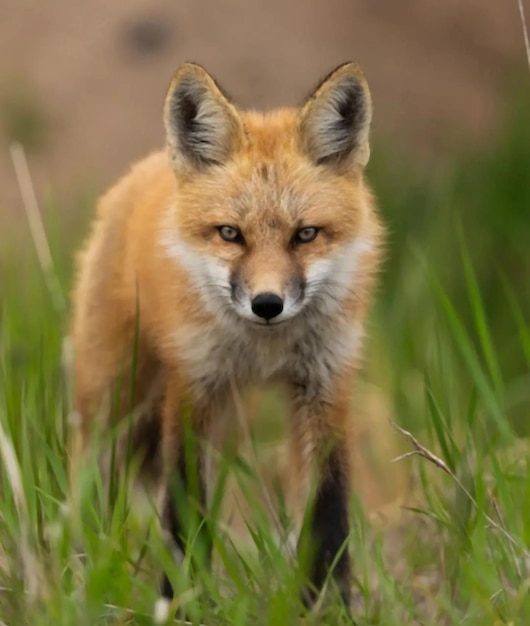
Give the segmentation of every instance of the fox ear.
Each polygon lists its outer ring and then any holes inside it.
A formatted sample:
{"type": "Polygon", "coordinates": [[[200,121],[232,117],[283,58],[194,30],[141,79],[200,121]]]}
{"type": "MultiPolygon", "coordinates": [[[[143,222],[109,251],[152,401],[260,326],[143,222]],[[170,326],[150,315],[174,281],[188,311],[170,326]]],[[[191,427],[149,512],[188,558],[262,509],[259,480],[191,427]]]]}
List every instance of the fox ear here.
{"type": "Polygon", "coordinates": [[[303,149],[315,163],[339,166],[363,167],[367,164],[370,152],[369,145],[369,134],[372,111],[371,97],[368,86],[361,69],[356,63],[345,63],[334,70],[323,79],[302,108],[301,114],[300,131],[303,149]]]}
{"type": "Polygon", "coordinates": [[[175,167],[199,167],[210,164],[222,164],[239,145],[243,135],[242,123],[235,108],[229,101],[215,81],[200,65],[187,63],[180,66],[173,77],[167,93],[164,108],[164,122],[171,163],[175,167]]]}

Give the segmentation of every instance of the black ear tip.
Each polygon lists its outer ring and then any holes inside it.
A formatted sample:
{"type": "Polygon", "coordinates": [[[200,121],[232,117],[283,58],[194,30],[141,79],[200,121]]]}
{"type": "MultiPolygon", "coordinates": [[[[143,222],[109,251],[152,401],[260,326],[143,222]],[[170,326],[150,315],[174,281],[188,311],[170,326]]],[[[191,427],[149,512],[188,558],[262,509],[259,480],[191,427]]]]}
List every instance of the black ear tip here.
{"type": "Polygon", "coordinates": [[[198,69],[206,73],[208,73],[206,68],[200,63],[196,61],[192,60],[188,60],[181,64],[181,67],[188,67],[191,69],[193,68],[198,69]]]}
{"type": "Polygon", "coordinates": [[[354,61],[348,61],[341,64],[336,67],[331,74],[347,76],[354,78],[358,81],[362,82],[366,82],[364,72],[361,66],[358,62],[354,61]]]}
{"type": "Polygon", "coordinates": [[[330,73],[330,75],[334,74],[346,68],[348,68],[356,71],[360,69],[360,67],[358,63],[354,61],[350,60],[349,61],[345,61],[337,65],[330,73]]]}
{"type": "Polygon", "coordinates": [[[208,85],[208,87],[214,87],[225,100],[232,103],[233,99],[205,67],[204,65],[194,61],[188,61],[181,64],[176,71],[172,82],[172,86],[182,81],[184,81],[190,84],[202,83],[208,85]]]}
{"type": "Polygon", "coordinates": [[[193,61],[185,61],[178,66],[174,73],[174,77],[183,77],[193,75],[191,76],[199,77],[203,76],[206,77],[210,76],[209,72],[204,66],[197,62],[193,61]]]}
{"type": "Polygon", "coordinates": [[[358,85],[360,95],[367,91],[367,86],[363,71],[358,63],[354,61],[346,61],[339,64],[330,71],[321,79],[317,83],[306,97],[304,101],[306,103],[312,100],[320,94],[323,88],[330,84],[340,85],[345,84],[358,85]]]}

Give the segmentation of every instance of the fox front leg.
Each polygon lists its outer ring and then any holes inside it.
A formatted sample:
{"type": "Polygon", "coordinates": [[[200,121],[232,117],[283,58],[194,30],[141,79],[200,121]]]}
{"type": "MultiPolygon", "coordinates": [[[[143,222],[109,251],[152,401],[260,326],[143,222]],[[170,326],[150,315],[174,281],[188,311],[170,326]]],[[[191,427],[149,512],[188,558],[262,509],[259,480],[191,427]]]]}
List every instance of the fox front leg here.
{"type": "Polygon", "coordinates": [[[293,409],[291,435],[297,438],[296,444],[290,447],[306,457],[293,461],[300,467],[306,467],[305,476],[309,475],[307,468],[314,467],[316,479],[308,515],[300,540],[301,551],[308,560],[308,585],[303,594],[304,603],[309,606],[314,603],[329,576],[337,586],[345,606],[349,609],[351,600],[351,567],[347,544],[350,531],[349,516],[350,482],[350,455],[346,431],[349,403],[347,394],[332,395],[317,385],[310,387],[300,381],[292,386],[293,409]],[[305,441],[305,445],[300,447],[300,441],[305,441]]]}
{"type": "MultiPolygon", "coordinates": [[[[168,391],[166,398],[162,435],[162,440],[165,480],[165,491],[162,515],[162,525],[167,534],[179,560],[183,560],[185,556],[189,556],[193,575],[200,569],[208,569],[210,565],[212,546],[212,541],[206,519],[207,496],[206,491],[204,438],[210,423],[208,407],[195,406],[188,410],[183,410],[176,393],[174,389],[168,391]],[[192,546],[193,541],[193,554],[188,553],[192,546]]],[[[168,575],[164,574],[162,582],[162,597],[168,600],[173,599],[174,591],[168,575]]]]}

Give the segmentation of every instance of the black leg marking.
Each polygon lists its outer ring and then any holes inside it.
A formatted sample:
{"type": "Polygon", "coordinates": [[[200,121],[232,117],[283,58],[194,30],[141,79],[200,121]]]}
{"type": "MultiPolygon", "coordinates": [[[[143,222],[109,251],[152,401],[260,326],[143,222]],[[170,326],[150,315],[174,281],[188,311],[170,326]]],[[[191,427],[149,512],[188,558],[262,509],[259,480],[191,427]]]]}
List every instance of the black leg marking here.
{"type": "MultiPolygon", "coordinates": [[[[212,539],[204,515],[206,504],[206,491],[203,473],[204,462],[197,445],[182,447],[179,455],[176,470],[176,475],[167,488],[166,501],[163,513],[163,526],[169,533],[177,549],[185,556],[189,548],[187,538],[192,537],[194,551],[191,561],[192,573],[199,568],[209,568],[212,545],[212,539]]],[[[168,599],[173,599],[173,588],[166,573],[162,583],[162,596],[168,599]]]]}
{"type": "Polygon", "coordinates": [[[324,462],[314,508],[310,522],[309,538],[313,547],[310,557],[310,582],[312,588],[307,590],[304,595],[304,602],[308,605],[312,605],[324,584],[331,568],[333,566],[332,576],[337,584],[344,603],[348,608],[351,597],[351,585],[350,562],[346,543],[349,535],[348,505],[349,487],[347,456],[343,449],[335,447],[324,462]]]}
{"type": "Polygon", "coordinates": [[[135,430],[133,438],[133,451],[140,455],[141,462],[140,467],[140,473],[147,478],[158,479],[161,475],[162,468],[161,465],[161,424],[160,407],[153,408],[150,414],[143,417],[135,430]]]}

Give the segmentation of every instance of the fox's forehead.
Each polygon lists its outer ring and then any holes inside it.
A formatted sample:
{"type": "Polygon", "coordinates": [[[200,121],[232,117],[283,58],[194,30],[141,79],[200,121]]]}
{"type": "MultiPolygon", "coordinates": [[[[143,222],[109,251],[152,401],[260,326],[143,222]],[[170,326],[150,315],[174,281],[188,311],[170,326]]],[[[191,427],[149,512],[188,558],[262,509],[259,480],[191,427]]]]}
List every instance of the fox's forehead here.
{"type": "Polygon", "coordinates": [[[362,203],[358,202],[359,191],[356,185],[319,171],[300,155],[283,155],[279,153],[275,159],[259,158],[248,158],[244,155],[236,156],[232,162],[227,164],[211,175],[208,185],[201,185],[200,195],[206,195],[198,201],[205,207],[209,207],[210,216],[222,223],[224,219],[239,222],[250,222],[259,218],[277,225],[293,225],[340,219],[343,213],[354,213],[362,208],[362,203]]]}
{"type": "Polygon", "coordinates": [[[224,218],[240,225],[271,226],[275,228],[311,226],[341,226],[347,230],[349,225],[354,226],[360,222],[366,210],[361,183],[340,180],[323,172],[316,172],[314,167],[302,161],[279,159],[275,161],[260,161],[246,164],[243,168],[234,161],[232,171],[225,171],[222,175],[225,185],[221,184],[216,191],[215,209],[210,216],[223,223],[224,218]]]}
{"type": "Polygon", "coordinates": [[[297,151],[299,119],[299,112],[295,109],[282,108],[267,112],[244,111],[240,113],[245,131],[245,139],[242,152],[255,159],[259,159],[264,162],[276,160],[280,157],[297,151]]]}
{"type": "Polygon", "coordinates": [[[361,177],[337,175],[332,169],[314,164],[301,149],[298,139],[299,112],[294,109],[282,109],[266,113],[246,112],[241,114],[245,129],[245,144],[226,162],[220,166],[215,166],[192,177],[186,184],[186,197],[182,205],[188,207],[186,214],[200,216],[202,222],[216,224],[232,224],[248,230],[264,231],[270,229],[294,228],[309,225],[322,226],[340,223],[345,230],[356,225],[366,204],[362,200],[362,182],[361,177]]]}

